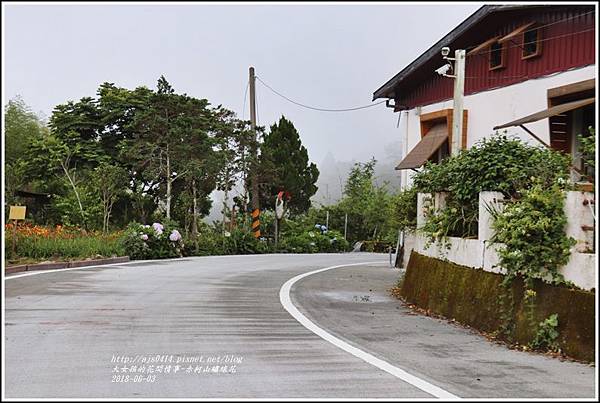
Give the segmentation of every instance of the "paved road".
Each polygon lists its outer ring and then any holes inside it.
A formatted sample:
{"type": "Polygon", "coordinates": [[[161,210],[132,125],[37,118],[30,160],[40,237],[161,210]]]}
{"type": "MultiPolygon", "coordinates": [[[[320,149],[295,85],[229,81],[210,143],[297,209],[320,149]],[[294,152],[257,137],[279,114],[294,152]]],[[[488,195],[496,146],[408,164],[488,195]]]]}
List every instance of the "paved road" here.
{"type": "MultiPolygon", "coordinates": [[[[137,397],[206,398],[431,398],[430,394],[375,367],[325,341],[298,323],[279,302],[279,289],[290,278],[325,266],[388,260],[386,255],[347,254],[343,255],[271,255],[193,258],[173,261],[149,262],[51,273],[8,279],[5,283],[5,398],[133,398],[137,397]],[[138,371],[143,358],[158,356],[173,363],[154,363],[164,372],[151,374],[114,372],[132,364],[110,362],[119,357],[137,359],[138,371]],[[218,366],[223,373],[202,372],[210,359],[222,359],[218,366]],[[176,360],[194,361],[202,357],[203,363],[179,363],[181,369],[174,374],[176,360]],[[116,382],[129,374],[129,382],[116,382]],[[167,365],[171,365],[171,373],[164,373],[167,365]],[[191,364],[192,373],[185,372],[191,364]]],[[[303,313],[321,327],[352,344],[460,397],[514,396],[519,397],[567,396],[594,397],[594,368],[502,349],[467,331],[430,318],[409,315],[386,291],[398,278],[398,272],[381,264],[336,269],[306,277],[292,287],[292,300],[303,313]]]]}

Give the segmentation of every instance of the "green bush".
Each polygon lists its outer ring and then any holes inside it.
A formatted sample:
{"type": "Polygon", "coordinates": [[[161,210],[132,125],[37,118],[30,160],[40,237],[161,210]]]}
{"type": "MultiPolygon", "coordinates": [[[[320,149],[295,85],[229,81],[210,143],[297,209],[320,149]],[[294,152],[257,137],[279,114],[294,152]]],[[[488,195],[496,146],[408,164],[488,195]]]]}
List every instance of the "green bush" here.
{"type": "Polygon", "coordinates": [[[411,230],[416,228],[417,206],[417,191],[416,187],[411,187],[410,189],[404,190],[395,195],[392,200],[393,212],[394,227],[400,230],[411,230]]]}
{"type": "Polygon", "coordinates": [[[532,349],[540,350],[559,351],[560,349],[557,342],[559,334],[558,327],[559,323],[557,314],[553,314],[539,323],[535,337],[529,345],[532,349]]]}
{"type": "Polygon", "coordinates": [[[545,282],[558,284],[564,282],[564,278],[560,273],[560,268],[568,262],[570,254],[570,249],[576,242],[565,234],[565,228],[567,221],[564,211],[564,193],[557,184],[547,188],[543,184],[539,184],[525,191],[521,197],[507,204],[503,212],[492,212],[494,216],[493,228],[496,232],[491,242],[503,244],[498,251],[500,259],[500,266],[506,269],[509,277],[523,276],[527,280],[537,278],[545,282]]]}
{"type": "Polygon", "coordinates": [[[222,234],[207,226],[199,231],[197,238],[197,250],[196,247],[196,243],[191,235],[184,240],[184,247],[183,254],[186,256],[206,256],[221,255],[225,254],[224,249],[224,238],[222,234]]]}
{"type": "Polygon", "coordinates": [[[340,232],[327,230],[314,229],[312,230],[306,230],[290,234],[286,234],[280,241],[280,250],[291,253],[322,253],[343,252],[348,250],[349,245],[340,232]]]}
{"type": "Polygon", "coordinates": [[[561,153],[545,148],[531,146],[519,139],[497,134],[489,138],[484,139],[468,150],[462,150],[458,155],[450,157],[437,164],[427,163],[424,168],[413,177],[413,186],[416,192],[427,193],[447,192],[446,209],[430,214],[428,218],[428,224],[424,229],[428,236],[437,241],[446,236],[455,236],[467,238],[478,236],[478,209],[479,193],[483,191],[500,191],[507,197],[517,197],[536,183],[549,187],[561,180],[565,182],[569,179],[569,158],[561,153]]]}
{"type": "Polygon", "coordinates": [[[581,144],[580,156],[584,165],[585,177],[592,182],[594,182],[595,176],[595,167],[596,153],[595,146],[596,142],[595,129],[592,127],[588,127],[588,134],[581,134],[577,136],[581,144]]]}
{"type": "Polygon", "coordinates": [[[184,246],[184,255],[189,256],[233,255],[238,255],[268,253],[272,250],[266,239],[256,239],[253,234],[254,233],[238,228],[230,232],[222,230],[219,226],[211,227],[207,225],[202,225],[198,235],[197,242],[198,250],[192,237],[186,238],[184,246]]]}
{"type": "Polygon", "coordinates": [[[122,243],[124,249],[131,259],[156,259],[180,257],[184,246],[182,238],[177,229],[175,229],[172,223],[165,224],[155,223],[152,226],[139,224],[134,222],[129,224],[123,238],[122,243]]]}
{"type": "Polygon", "coordinates": [[[225,235],[224,250],[224,254],[236,255],[251,254],[268,253],[270,250],[268,243],[264,240],[254,238],[254,233],[240,229],[236,229],[225,235]]]}
{"type": "Polygon", "coordinates": [[[367,252],[380,253],[385,253],[389,252],[389,248],[395,248],[395,244],[392,244],[392,242],[374,241],[364,241],[361,247],[361,251],[367,252]]]}

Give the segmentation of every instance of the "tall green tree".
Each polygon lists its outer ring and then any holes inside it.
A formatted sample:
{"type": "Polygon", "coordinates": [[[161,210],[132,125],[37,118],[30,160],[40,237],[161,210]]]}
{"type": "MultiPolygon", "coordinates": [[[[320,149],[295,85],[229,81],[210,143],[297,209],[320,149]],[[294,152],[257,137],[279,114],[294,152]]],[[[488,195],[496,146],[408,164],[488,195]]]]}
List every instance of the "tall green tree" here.
{"type": "Polygon", "coordinates": [[[150,98],[148,107],[135,114],[133,126],[136,133],[129,153],[137,158],[137,167],[141,170],[148,171],[160,180],[160,187],[164,196],[164,211],[167,219],[171,219],[171,208],[174,195],[173,188],[175,182],[191,176],[198,167],[199,161],[209,160],[208,154],[212,153],[212,144],[209,134],[212,116],[207,99],[198,99],[176,93],[165,78],[162,75],[158,81],[157,90],[150,98]]]}
{"type": "Polygon", "coordinates": [[[5,107],[5,129],[4,133],[5,143],[4,169],[5,175],[6,206],[16,202],[15,191],[19,188],[30,184],[25,174],[25,170],[27,162],[25,158],[32,143],[41,138],[47,130],[45,126],[37,115],[33,113],[25,103],[21,97],[17,96],[9,101],[5,107]]]}
{"type": "Polygon", "coordinates": [[[316,165],[309,162],[308,153],[302,143],[298,132],[291,121],[282,116],[278,123],[273,124],[268,133],[264,135],[262,144],[260,144],[260,152],[259,163],[261,176],[261,209],[273,209],[275,197],[280,191],[286,191],[291,197],[288,207],[293,214],[305,212],[311,207],[310,199],[317,191],[316,183],[319,173],[316,165]]]}

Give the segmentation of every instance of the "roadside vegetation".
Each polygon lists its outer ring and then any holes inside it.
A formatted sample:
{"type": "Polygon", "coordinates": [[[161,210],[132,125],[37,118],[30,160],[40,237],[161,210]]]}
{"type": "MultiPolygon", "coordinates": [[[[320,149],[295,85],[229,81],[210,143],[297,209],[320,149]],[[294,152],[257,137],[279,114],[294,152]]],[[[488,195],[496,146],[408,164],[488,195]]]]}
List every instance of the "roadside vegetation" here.
{"type": "Polygon", "coordinates": [[[34,225],[26,223],[17,227],[15,244],[16,254],[12,257],[13,229],[13,224],[6,224],[5,229],[5,256],[10,256],[8,262],[14,264],[33,263],[37,261],[56,261],[77,260],[91,258],[100,258],[120,256],[124,256],[124,250],[121,244],[122,232],[114,232],[106,234],[100,231],[83,231],[77,228],[66,228],[59,225],[52,227],[34,225]]]}
{"type": "Polygon", "coordinates": [[[294,124],[283,116],[268,128],[258,126],[256,138],[249,121],[241,120],[231,111],[208,101],[177,93],[162,75],[155,90],[144,87],[126,89],[107,82],[100,85],[95,95],[57,105],[48,119],[38,117],[19,96],[6,104],[5,211],[6,220],[11,205],[27,205],[26,221],[20,221],[16,241],[16,251],[12,251],[12,222],[5,227],[5,263],[40,260],[58,260],[129,255],[133,258],[158,258],[178,256],[280,252],[303,253],[348,251],[356,241],[365,241],[365,250],[384,251],[395,243],[399,223],[405,220],[395,213],[399,197],[390,192],[386,184],[378,184],[373,174],[376,160],[356,164],[349,173],[342,200],[332,206],[314,206],[309,199],[316,193],[319,171],[309,158],[294,124]],[[250,231],[249,200],[249,177],[254,169],[260,174],[261,238],[255,240],[250,231]],[[203,220],[212,207],[211,192],[224,191],[223,221],[207,224],[203,220]],[[279,236],[275,239],[274,201],[280,191],[284,194],[285,214],[278,224],[279,236]],[[149,231],[157,225],[165,227],[162,235],[149,231]],[[176,243],[168,238],[174,229],[179,234],[176,243]]]}

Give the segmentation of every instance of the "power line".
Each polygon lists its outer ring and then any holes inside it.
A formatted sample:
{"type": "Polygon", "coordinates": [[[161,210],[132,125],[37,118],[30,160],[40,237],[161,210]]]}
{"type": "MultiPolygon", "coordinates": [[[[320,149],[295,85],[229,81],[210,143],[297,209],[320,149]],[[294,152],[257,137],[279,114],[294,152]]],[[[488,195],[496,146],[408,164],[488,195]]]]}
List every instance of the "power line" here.
{"type": "Polygon", "coordinates": [[[386,102],[386,100],[381,101],[373,104],[351,108],[337,109],[330,109],[314,107],[303,104],[298,102],[291,99],[279,92],[274,89],[264,82],[260,77],[256,76],[256,79],[262,83],[266,87],[270,90],[277,95],[290,102],[298,106],[313,110],[324,112],[343,112],[352,111],[369,108],[386,102]]]}
{"type": "MultiPolygon", "coordinates": [[[[255,105],[256,113],[257,125],[255,126],[259,127],[260,125],[259,109],[258,102],[258,92],[255,91],[255,105]]],[[[256,79],[256,76],[255,77],[256,79]]]]}
{"type": "Polygon", "coordinates": [[[515,76],[467,76],[464,78],[469,79],[477,79],[481,78],[498,79],[515,79],[528,77],[528,75],[526,73],[525,75],[515,76]]]}
{"type": "Polygon", "coordinates": [[[245,116],[246,104],[247,94],[249,86],[249,81],[247,81],[247,83],[244,94],[243,108],[242,115],[242,120],[244,120],[245,116]]]}

